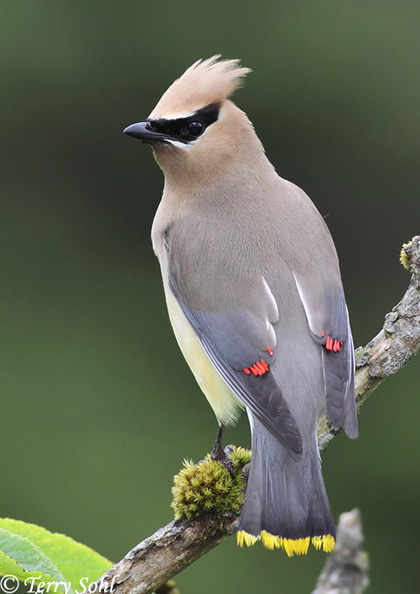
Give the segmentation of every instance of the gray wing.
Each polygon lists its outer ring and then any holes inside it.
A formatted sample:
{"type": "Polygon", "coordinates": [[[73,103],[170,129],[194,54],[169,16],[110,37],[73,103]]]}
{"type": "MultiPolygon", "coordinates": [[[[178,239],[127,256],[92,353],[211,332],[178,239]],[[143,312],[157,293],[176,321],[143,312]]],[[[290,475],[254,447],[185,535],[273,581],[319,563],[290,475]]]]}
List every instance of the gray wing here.
{"type": "Polygon", "coordinates": [[[341,283],[329,286],[322,286],[314,276],[295,275],[295,280],[300,299],[304,307],[308,323],[313,339],[323,346],[322,355],[324,379],[327,404],[327,416],[332,426],[337,429],[343,428],[349,437],[354,438],[358,437],[358,428],[354,389],[354,375],[355,369],[353,341],[345,299],[341,283]]]}
{"type": "MultiPolygon", "coordinates": [[[[186,283],[188,275],[180,275],[176,265],[169,267],[169,279],[170,287],[184,313],[194,330],[207,355],[226,383],[239,398],[266,427],[277,438],[285,445],[294,456],[300,457],[303,452],[302,437],[296,421],[290,409],[270,368],[275,359],[276,336],[272,324],[278,321],[277,305],[263,278],[254,286],[252,298],[248,301],[258,306],[252,309],[248,307],[226,308],[219,311],[207,311],[193,307],[190,302],[191,294],[186,283]]],[[[213,285],[213,300],[217,300],[218,285],[213,285]]],[[[220,301],[226,296],[221,294],[220,301]]]]}

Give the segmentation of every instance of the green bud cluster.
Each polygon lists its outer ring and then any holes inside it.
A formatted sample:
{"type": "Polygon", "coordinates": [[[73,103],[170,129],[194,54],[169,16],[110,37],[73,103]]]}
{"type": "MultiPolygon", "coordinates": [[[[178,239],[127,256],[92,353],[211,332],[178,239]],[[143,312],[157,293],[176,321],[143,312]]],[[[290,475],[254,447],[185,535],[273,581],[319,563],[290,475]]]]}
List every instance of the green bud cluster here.
{"type": "Polygon", "coordinates": [[[232,452],[228,455],[233,465],[234,475],[233,477],[222,463],[211,459],[211,455],[207,454],[204,460],[198,464],[185,460],[183,469],[174,477],[174,485],[172,489],[173,498],[171,506],[174,510],[176,519],[186,518],[193,519],[209,512],[217,517],[222,517],[229,513],[234,514],[238,512],[243,504],[244,486],[241,470],[251,460],[251,452],[241,447],[232,446],[232,452]]]}

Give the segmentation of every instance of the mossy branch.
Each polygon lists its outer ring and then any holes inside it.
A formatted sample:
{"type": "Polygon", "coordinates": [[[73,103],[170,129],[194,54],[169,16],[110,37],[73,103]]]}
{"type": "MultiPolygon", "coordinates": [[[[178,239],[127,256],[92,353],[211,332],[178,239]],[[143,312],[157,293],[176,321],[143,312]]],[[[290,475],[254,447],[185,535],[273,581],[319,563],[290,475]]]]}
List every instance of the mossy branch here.
{"type": "MultiPolygon", "coordinates": [[[[211,510],[191,520],[185,518],[173,521],[139,544],[101,578],[105,584],[112,585],[112,594],[148,594],[158,590],[169,592],[166,582],[221,542],[224,538],[237,530],[239,515],[238,507],[234,505],[230,510],[225,509],[216,513],[211,510]]],[[[377,336],[364,347],[359,347],[356,351],[356,372],[355,385],[358,411],[370,395],[386,377],[396,373],[412,359],[420,349],[420,236],[416,236],[401,249],[400,261],[412,274],[408,289],[401,300],[385,318],[384,326],[377,336]]],[[[320,420],[318,432],[320,451],[324,450],[338,432],[331,430],[325,418],[320,420]]],[[[247,476],[248,465],[238,464],[236,468],[243,467],[239,474],[245,485],[247,476]]]]}

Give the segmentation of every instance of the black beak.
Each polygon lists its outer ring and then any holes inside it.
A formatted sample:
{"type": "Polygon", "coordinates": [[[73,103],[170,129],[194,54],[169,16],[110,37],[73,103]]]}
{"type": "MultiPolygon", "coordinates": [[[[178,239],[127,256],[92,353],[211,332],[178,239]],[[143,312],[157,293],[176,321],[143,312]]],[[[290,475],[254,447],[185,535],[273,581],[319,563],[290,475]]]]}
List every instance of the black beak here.
{"type": "Polygon", "coordinates": [[[145,122],[136,123],[129,126],[123,130],[124,133],[132,137],[143,141],[147,143],[160,142],[164,142],[168,140],[168,136],[164,134],[154,131],[151,127],[149,121],[143,121],[145,122]]]}

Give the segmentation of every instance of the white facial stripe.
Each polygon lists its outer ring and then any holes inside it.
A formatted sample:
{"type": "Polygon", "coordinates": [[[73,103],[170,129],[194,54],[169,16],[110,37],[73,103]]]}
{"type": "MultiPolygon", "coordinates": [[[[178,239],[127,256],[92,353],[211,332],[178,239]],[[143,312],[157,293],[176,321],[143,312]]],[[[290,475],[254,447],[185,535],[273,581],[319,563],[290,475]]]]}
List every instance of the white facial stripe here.
{"type": "Polygon", "coordinates": [[[171,145],[184,150],[189,150],[191,147],[192,146],[193,142],[188,143],[184,143],[176,140],[171,139],[167,139],[165,142],[171,145]]]}
{"type": "Polygon", "coordinates": [[[153,121],[154,120],[174,120],[187,118],[193,116],[196,112],[196,110],[190,112],[174,114],[166,115],[162,115],[164,114],[159,115],[153,114],[153,112],[149,115],[149,119],[153,121]]]}

